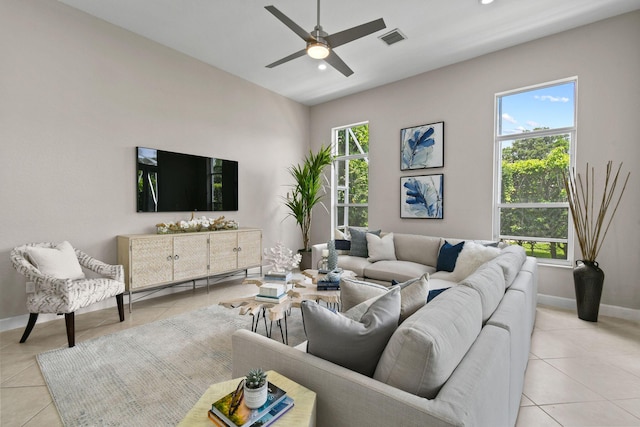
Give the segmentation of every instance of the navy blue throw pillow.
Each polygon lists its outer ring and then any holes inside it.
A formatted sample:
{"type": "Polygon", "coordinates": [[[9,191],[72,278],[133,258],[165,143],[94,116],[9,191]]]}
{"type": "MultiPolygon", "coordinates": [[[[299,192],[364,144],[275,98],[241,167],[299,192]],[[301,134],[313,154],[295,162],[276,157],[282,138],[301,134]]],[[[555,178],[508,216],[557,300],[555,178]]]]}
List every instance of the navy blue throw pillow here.
{"type": "Polygon", "coordinates": [[[442,289],[437,289],[431,290],[429,291],[427,299],[427,303],[444,291],[450,288],[440,288],[442,289]]]}
{"type": "Polygon", "coordinates": [[[436,271],[444,271],[453,272],[455,267],[458,256],[462,249],[464,245],[464,241],[459,243],[455,245],[451,245],[447,240],[443,245],[440,250],[437,262],[436,271]]]}
{"type": "Polygon", "coordinates": [[[350,250],[351,246],[351,244],[350,240],[335,239],[335,249],[338,250],[350,250]]]}

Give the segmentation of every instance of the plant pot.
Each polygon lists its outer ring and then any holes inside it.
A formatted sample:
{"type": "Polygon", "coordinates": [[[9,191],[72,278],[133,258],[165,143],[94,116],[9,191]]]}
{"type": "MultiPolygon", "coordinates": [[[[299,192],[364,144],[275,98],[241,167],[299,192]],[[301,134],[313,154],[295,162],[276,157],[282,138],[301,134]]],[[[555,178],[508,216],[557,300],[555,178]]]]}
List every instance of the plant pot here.
{"type": "Polygon", "coordinates": [[[573,273],[578,315],[580,319],[593,322],[597,322],[598,314],[604,279],[604,272],[599,267],[597,262],[577,260],[573,273]]]}
{"type": "Polygon", "coordinates": [[[257,389],[251,389],[244,386],[244,402],[247,407],[251,409],[256,409],[262,406],[266,403],[268,396],[268,385],[266,382],[263,386],[257,389]]]}
{"type": "Polygon", "coordinates": [[[312,265],[312,252],[301,249],[297,252],[302,256],[299,266],[299,269],[302,271],[313,268],[312,265]]]}

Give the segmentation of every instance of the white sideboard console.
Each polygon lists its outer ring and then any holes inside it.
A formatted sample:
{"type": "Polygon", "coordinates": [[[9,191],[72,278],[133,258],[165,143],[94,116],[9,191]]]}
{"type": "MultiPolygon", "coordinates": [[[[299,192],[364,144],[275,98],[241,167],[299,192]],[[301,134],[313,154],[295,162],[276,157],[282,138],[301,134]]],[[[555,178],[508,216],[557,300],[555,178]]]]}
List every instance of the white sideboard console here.
{"type": "Polygon", "coordinates": [[[241,228],[236,230],[228,230],[174,234],[142,234],[117,236],[118,263],[124,266],[125,273],[126,291],[129,296],[129,310],[132,310],[131,293],[139,291],[207,277],[207,290],[209,283],[209,277],[258,267],[262,268],[262,230],[253,228],[241,228]]]}

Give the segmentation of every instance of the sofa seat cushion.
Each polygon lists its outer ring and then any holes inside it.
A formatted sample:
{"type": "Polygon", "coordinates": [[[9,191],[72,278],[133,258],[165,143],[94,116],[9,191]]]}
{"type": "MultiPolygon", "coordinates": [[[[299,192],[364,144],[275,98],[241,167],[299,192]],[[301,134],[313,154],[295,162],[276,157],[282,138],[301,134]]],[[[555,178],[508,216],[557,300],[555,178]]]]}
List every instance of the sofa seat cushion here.
{"type": "Polygon", "coordinates": [[[431,273],[435,272],[435,268],[430,266],[409,261],[390,261],[380,261],[370,264],[364,268],[364,273],[363,277],[386,281],[390,282],[394,280],[402,282],[419,277],[427,273],[431,273]]]}
{"type": "Polygon", "coordinates": [[[480,332],[482,325],[482,308],[480,298],[477,292],[467,287],[457,286],[446,291],[405,320],[393,334],[381,356],[374,374],[375,379],[410,393],[432,400],[466,354],[480,332]]]}
{"type": "Polygon", "coordinates": [[[374,301],[358,321],[332,311],[312,301],[302,301],[301,306],[304,328],[308,341],[307,352],[367,376],[372,376],[374,372],[381,354],[385,347],[390,337],[397,328],[400,311],[400,287],[394,287],[374,301]]]}
{"type": "Polygon", "coordinates": [[[478,268],[474,273],[459,283],[459,285],[471,288],[478,292],[480,296],[482,305],[482,322],[486,322],[496,309],[503,297],[505,292],[505,281],[502,269],[497,264],[486,263],[478,268]]]}
{"type": "Polygon", "coordinates": [[[338,266],[345,270],[350,270],[354,272],[358,277],[364,277],[365,268],[366,268],[372,264],[365,258],[348,255],[338,255],[338,266]]]}

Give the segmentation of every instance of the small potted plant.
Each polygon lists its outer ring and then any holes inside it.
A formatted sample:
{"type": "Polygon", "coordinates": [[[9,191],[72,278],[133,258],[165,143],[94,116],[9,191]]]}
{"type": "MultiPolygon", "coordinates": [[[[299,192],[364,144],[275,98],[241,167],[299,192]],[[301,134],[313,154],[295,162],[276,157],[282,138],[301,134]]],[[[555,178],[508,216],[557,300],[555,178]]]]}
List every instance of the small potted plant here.
{"type": "Polygon", "coordinates": [[[252,410],[260,407],[266,403],[268,394],[267,374],[262,369],[258,368],[250,370],[245,379],[244,388],[245,405],[252,410]]]}

